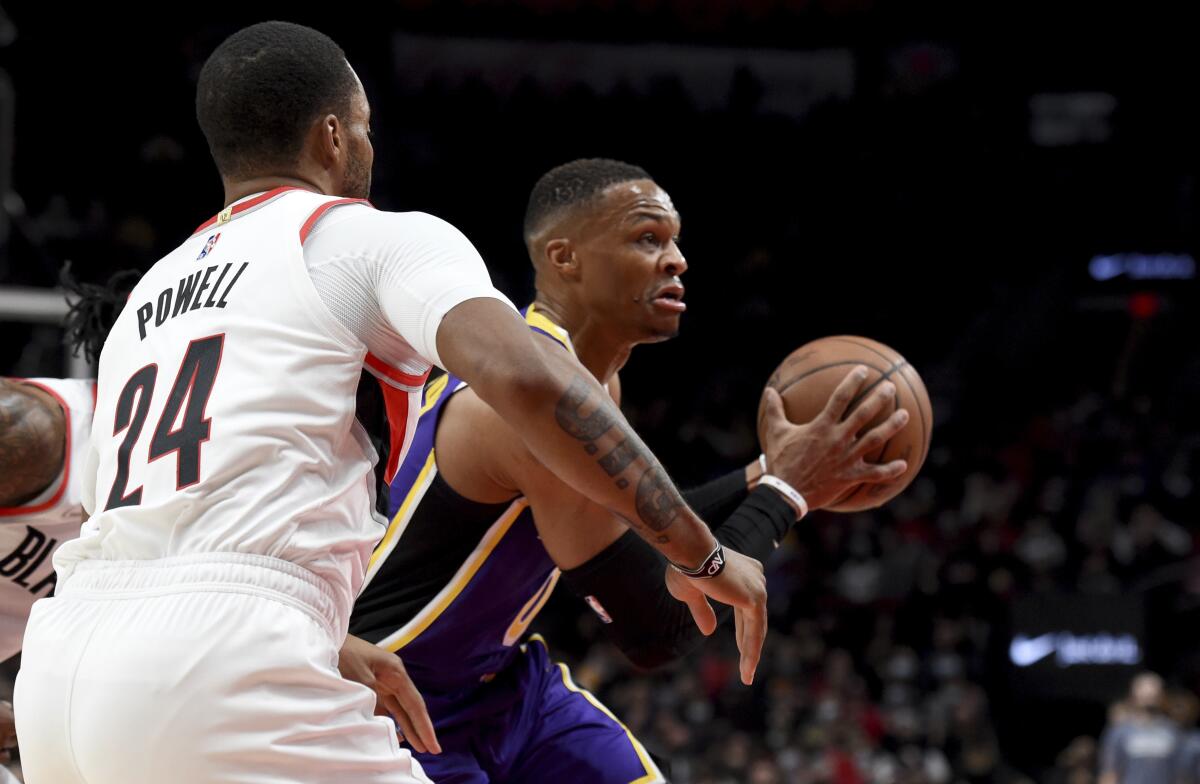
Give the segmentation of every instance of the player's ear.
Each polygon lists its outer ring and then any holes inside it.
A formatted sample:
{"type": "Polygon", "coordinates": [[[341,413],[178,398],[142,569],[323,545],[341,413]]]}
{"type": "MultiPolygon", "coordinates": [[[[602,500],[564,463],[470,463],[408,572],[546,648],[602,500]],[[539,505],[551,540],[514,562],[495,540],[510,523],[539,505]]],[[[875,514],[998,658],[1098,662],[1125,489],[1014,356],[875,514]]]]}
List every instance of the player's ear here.
{"type": "Polygon", "coordinates": [[[310,130],[309,141],[311,152],[319,164],[326,170],[336,167],[339,158],[346,154],[345,139],[339,118],[333,114],[327,114],[317,119],[310,130]]]}
{"type": "Polygon", "coordinates": [[[579,265],[570,240],[565,238],[556,238],[548,241],[544,248],[544,258],[549,268],[555,271],[561,276],[572,279],[579,277],[579,265]]]}

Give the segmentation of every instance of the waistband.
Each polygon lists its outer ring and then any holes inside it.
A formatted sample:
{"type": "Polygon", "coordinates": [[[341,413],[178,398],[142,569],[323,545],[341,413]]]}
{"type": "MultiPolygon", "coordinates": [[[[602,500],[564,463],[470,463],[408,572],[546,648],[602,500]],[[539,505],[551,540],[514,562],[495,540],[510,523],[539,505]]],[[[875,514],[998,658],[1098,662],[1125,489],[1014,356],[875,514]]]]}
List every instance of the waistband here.
{"type": "Polygon", "coordinates": [[[56,596],[76,598],[133,599],[183,592],[216,591],[240,592],[267,597],[309,613],[328,631],[332,640],[341,645],[337,630],[346,628],[334,590],[325,580],[303,567],[288,561],[261,555],[238,553],[205,553],[146,560],[87,560],[75,565],[69,580],[57,589],[56,596]]]}

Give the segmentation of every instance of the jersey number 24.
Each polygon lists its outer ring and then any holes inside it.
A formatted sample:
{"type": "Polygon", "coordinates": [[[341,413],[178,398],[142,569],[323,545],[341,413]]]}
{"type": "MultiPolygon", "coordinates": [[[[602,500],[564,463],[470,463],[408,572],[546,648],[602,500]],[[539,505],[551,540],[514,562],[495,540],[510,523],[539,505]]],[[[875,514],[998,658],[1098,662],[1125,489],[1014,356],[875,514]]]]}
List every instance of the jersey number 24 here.
{"type": "MultiPolygon", "coordinates": [[[[199,482],[201,447],[209,438],[211,420],[205,417],[205,409],[214,386],[223,351],[224,333],[192,341],[184,357],[149,445],[149,463],[173,452],[177,453],[177,489],[183,489],[199,482]],[[186,408],[178,428],[174,427],[186,400],[186,408]]],[[[118,464],[116,476],[104,510],[141,504],[143,487],[128,491],[131,452],[145,425],[158,374],[158,365],[152,363],[135,372],[123,388],[117,401],[113,436],[128,430],[118,450],[118,464]]]]}

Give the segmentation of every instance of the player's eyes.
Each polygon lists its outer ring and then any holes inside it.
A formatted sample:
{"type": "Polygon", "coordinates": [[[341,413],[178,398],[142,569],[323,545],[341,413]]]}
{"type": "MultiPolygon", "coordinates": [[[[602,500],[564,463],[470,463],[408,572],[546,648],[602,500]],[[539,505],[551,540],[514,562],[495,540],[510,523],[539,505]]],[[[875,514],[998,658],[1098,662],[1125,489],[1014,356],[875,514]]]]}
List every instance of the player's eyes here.
{"type": "Polygon", "coordinates": [[[659,242],[658,236],[652,232],[645,232],[639,239],[640,242],[657,246],[659,242]]]}

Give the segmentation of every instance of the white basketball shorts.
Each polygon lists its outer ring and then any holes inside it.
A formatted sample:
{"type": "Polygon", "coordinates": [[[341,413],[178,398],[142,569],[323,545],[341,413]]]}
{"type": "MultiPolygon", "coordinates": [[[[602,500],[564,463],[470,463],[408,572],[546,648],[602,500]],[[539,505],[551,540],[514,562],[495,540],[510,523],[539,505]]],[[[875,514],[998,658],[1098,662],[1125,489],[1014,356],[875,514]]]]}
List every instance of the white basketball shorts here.
{"type": "Polygon", "coordinates": [[[14,702],[23,769],[28,784],[429,784],[419,765],[399,744],[390,720],[373,716],[375,694],[365,687],[342,679],[336,667],[341,640],[335,635],[332,593],[316,575],[288,562],[262,556],[225,554],[143,561],[80,563],[60,595],[35,603],[28,625],[14,702]]]}

